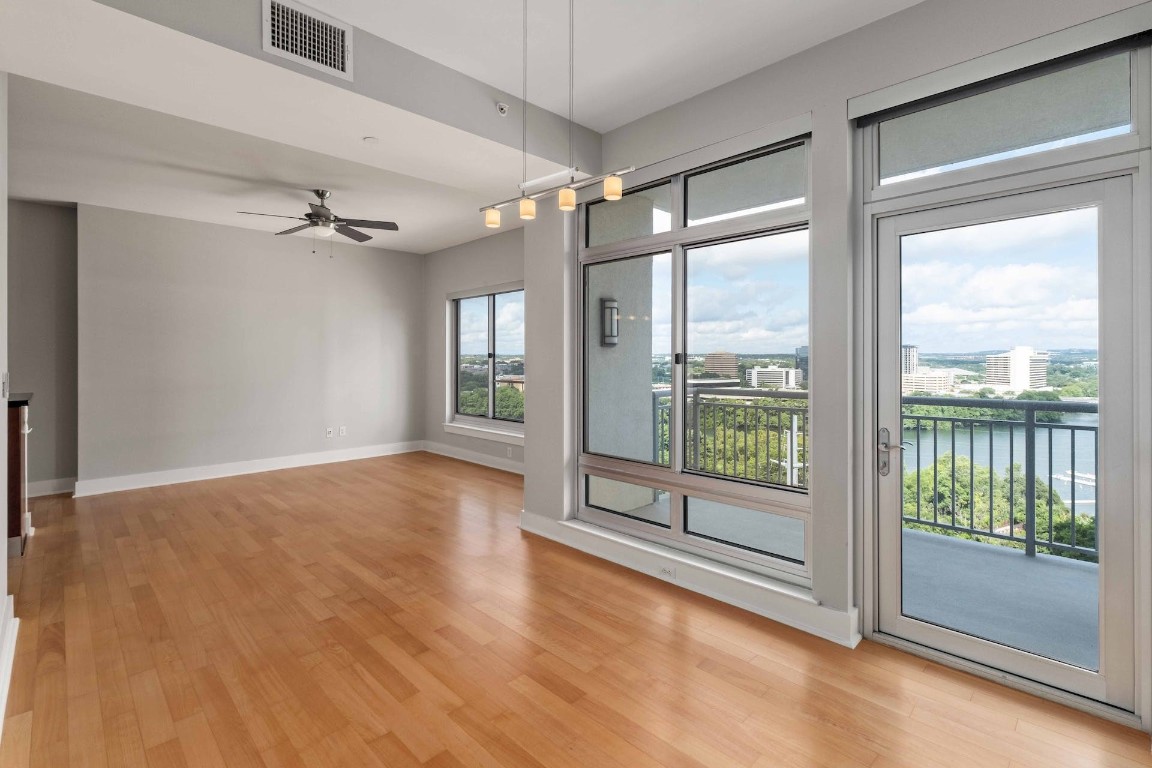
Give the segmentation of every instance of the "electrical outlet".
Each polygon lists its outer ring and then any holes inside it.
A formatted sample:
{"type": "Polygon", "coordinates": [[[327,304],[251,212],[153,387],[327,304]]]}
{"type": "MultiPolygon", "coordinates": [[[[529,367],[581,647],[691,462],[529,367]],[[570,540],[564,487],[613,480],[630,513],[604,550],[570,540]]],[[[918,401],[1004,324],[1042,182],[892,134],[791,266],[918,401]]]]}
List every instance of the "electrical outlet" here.
{"type": "Polygon", "coordinates": [[[507,447],[506,452],[507,450],[507,457],[512,459],[513,455],[513,450],[511,447],[507,447]]]}
{"type": "Polygon", "coordinates": [[[325,437],[328,438],[332,438],[334,434],[334,429],[331,427],[327,427],[325,433],[325,437]]]}
{"type": "Polygon", "coordinates": [[[669,566],[661,566],[659,573],[659,577],[670,580],[676,580],[676,571],[675,567],[669,566]]]}
{"type": "Polygon", "coordinates": [[[347,427],[342,425],[339,429],[339,436],[343,436],[342,437],[347,435],[347,427]]]}

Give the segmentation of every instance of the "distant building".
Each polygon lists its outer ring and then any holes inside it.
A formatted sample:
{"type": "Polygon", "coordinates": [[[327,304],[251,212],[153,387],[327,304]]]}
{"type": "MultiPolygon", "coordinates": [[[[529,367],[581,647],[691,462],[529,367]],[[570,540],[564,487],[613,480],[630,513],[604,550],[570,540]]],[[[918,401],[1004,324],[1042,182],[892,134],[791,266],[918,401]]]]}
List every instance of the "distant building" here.
{"type": "Polygon", "coordinates": [[[795,368],[784,368],[776,366],[757,367],[747,370],[746,375],[748,386],[754,388],[785,389],[796,389],[799,384],[799,370],[795,368]]]}
{"type": "Polygon", "coordinates": [[[902,371],[902,375],[916,374],[918,369],[918,345],[902,345],[901,351],[902,371]]]}
{"type": "Polygon", "coordinates": [[[986,356],[985,384],[996,389],[1015,392],[1047,388],[1047,374],[1049,362],[1049,353],[1045,351],[1037,351],[1030,347],[1018,346],[1007,352],[986,356]]]}
{"type": "Polygon", "coordinates": [[[795,349],[795,367],[799,372],[799,382],[801,383],[809,381],[809,346],[802,346],[795,349]]]}
{"type": "Polygon", "coordinates": [[[496,377],[497,386],[503,385],[511,387],[520,392],[524,392],[525,386],[525,375],[511,375],[501,375],[496,377]]]}
{"type": "Polygon", "coordinates": [[[736,354],[728,352],[714,352],[706,354],[704,368],[706,373],[708,373],[727,378],[738,377],[738,363],[736,354]]]}
{"type": "Polygon", "coordinates": [[[925,392],[934,394],[941,393],[950,393],[956,384],[953,370],[946,370],[927,368],[921,368],[917,366],[917,370],[911,373],[903,373],[901,379],[901,389],[903,394],[908,394],[916,392],[925,392]]]}

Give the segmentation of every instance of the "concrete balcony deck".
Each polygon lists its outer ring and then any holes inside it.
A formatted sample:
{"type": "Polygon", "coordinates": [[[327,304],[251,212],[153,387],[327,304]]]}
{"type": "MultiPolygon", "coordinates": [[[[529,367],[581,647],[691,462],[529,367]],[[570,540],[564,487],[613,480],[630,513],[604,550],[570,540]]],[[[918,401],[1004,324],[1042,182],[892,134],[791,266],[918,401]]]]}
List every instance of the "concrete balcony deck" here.
{"type": "Polygon", "coordinates": [[[916,530],[903,531],[903,614],[1080,667],[1096,669],[1099,663],[1099,611],[1098,566],[1094,563],[1041,554],[1029,558],[1023,551],[1004,546],[992,545],[916,530]]]}

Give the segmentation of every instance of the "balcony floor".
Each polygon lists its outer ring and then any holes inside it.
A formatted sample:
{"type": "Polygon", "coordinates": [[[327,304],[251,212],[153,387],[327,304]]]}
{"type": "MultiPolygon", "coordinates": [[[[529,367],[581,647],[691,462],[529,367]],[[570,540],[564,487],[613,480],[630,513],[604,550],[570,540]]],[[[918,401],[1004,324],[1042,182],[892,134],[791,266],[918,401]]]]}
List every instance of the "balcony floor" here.
{"type": "Polygon", "coordinates": [[[1030,558],[1020,550],[915,530],[903,531],[904,614],[916,618],[1088,669],[1098,668],[1098,568],[1097,564],[1042,554],[1030,558]]]}

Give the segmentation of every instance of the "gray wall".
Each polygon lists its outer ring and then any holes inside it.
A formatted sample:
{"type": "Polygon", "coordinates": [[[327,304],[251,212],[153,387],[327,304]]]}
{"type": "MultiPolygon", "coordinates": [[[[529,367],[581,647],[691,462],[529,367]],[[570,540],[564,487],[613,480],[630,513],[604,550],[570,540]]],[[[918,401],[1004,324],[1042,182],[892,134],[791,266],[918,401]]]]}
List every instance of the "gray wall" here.
{"type": "MultiPolygon", "coordinates": [[[[7,272],[8,210],[6,205],[0,205],[0,285],[4,286],[0,293],[0,372],[8,370],[7,355],[7,272]]],[[[8,191],[8,76],[6,72],[0,72],[0,200],[7,201],[8,191]]],[[[4,609],[0,614],[0,638],[13,628],[8,621],[7,601],[4,609]]],[[[4,599],[8,594],[7,567],[0,569],[0,599],[4,599]]],[[[7,467],[7,440],[0,440],[0,467],[7,467]]],[[[7,494],[0,494],[0,519],[7,520],[7,494]]]]}
{"type": "Polygon", "coordinates": [[[82,205],[78,211],[79,427],[78,479],[82,480],[420,440],[422,435],[424,349],[421,257],[319,240],[313,255],[313,240],[82,205]],[[325,427],[348,426],[348,436],[325,439],[325,427]]]}
{"type": "Polygon", "coordinates": [[[35,393],[29,414],[32,433],[28,439],[28,482],[75,479],[77,466],[77,214],[74,208],[9,200],[8,323],[9,360],[12,391],[35,393]]]}
{"type": "MultiPolygon", "coordinates": [[[[449,331],[447,304],[448,296],[457,292],[522,281],[524,277],[524,229],[520,228],[487,237],[425,256],[425,280],[423,296],[426,347],[425,390],[427,397],[424,415],[424,435],[426,440],[462,450],[471,451],[507,461],[522,463],[524,459],[524,447],[446,432],[443,427],[448,407],[449,384],[446,377],[449,331]],[[507,448],[512,448],[512,457],[507,456],[507,448]]],[[[537,369],[531,357],[526,355],[527,400],[534,385],[537,369]]]]}

